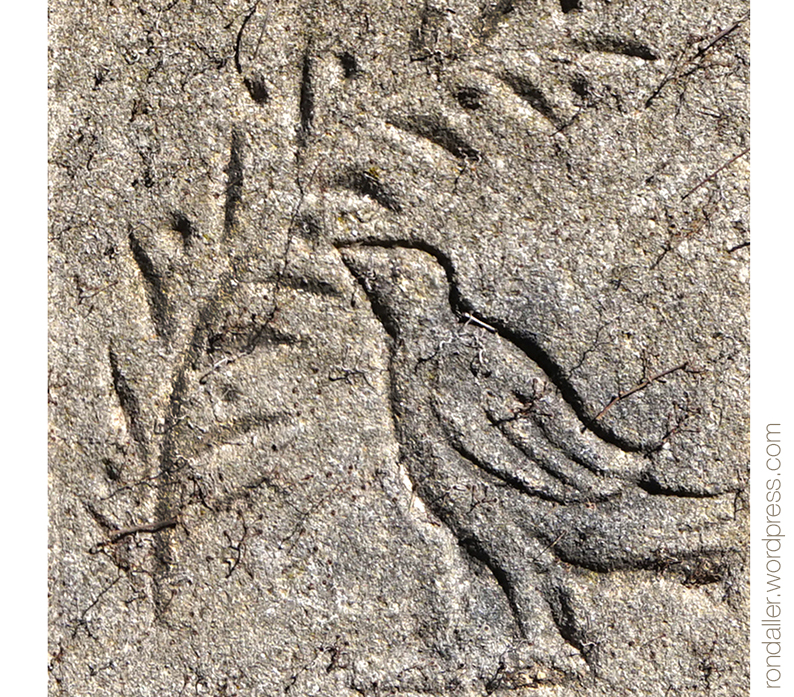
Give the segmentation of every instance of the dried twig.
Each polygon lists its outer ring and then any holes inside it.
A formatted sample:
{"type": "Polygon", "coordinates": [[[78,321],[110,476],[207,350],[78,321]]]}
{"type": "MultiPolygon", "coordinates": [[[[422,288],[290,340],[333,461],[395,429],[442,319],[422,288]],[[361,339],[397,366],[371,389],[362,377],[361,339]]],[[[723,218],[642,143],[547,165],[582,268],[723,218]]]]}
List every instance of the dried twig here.
{"type": "Polygon", "coordinates": [[[560,533],[554,541],[549,544],[544,548],[538,554],[532,561],[533,563],[537,561],[540,557],[543,554],[551,549],[567,534],[568,530],[564,530],[564,531],[560,533]]]}
{"type": "Polygon", "coordinates": [[[256,12],[257,11],[260,0],[256,0],[256,1],[244,18],[236,37],[235,45],[234,58],[235,67],[239,75],[243,73],[240,57],[243,34],[248,23],[256,12]]]}
{"type": "Polygon", "coordinates": [[[109,543],[113,544],[126,537],[142,532],[154,533],[167,528],[175,527],[178,522],[177,518],[173,517],[167,519],[128,527],[116,530],[111,533],[109,543]]]}
{"type": "Polygon", "coordinates": [[[709,41],[704,47],[699,49],[692,57],[680,62],[679,61],[687,49],[681,52],[676,59],[676,63],[650,96],[645,103],[646,110],[659,95],[666,85],[676,82],[679,78],[688,76],[697,69],[698,65],[686,72],[678,72],[679,68],[682,69],[691,65],[701,58],[712,48],[718,43],[730,35],[744,23],[749,17],[749,13],[747,13],[730,27],[720,31],[713,37],[709,41]]]}
{"type": "MultiPolygon", "coordinates": [[[[213,366],[199,378],[199,384],[205,385],[212,374],[219,368],[228,364],[234,363],[240,356],[227,356],[222,358],[212,365],[213,366]]],[[[239,355],[245,355],[247,352],[243,352],[239,355]]]]}
{"type": "Polygon", "coordinates": [[[72,638],[76,637],[78,629],[82,626],[91,638],[94,638],[88,626],[87,616],[89,611],[97,605],[104,595],[108,593],[122,578],[122,574],[120,572],[117,577],[104,588],[87,607],[83,610],[79,619],[75,620],[75,622],[72,633],[72,638]]]}
{"type": "Polygon", "coordinates": [[[466,324],[472,323],[492,333],[497,333],[497,329],[494,327],[480,320],[474,316],[467,312],[463,312],[462,315],[466,320],[466,324]]]}
{"type": "Polygon", "coordinates": [[[706,46],[700,49],[699,50],[697,55],[702,56],[716,44],[728,36],[750,17],[748,13],[730,27],[717,33],[706,46]]]}
{"type": "Polygon", "coordinates": [[[81,304],[83,301],[94,297],[118,284],[118,279],[100,287],[94,287],[84,288],[79,291],[80,294],[78,300],[78,304],[81,304]]]}
{"type": "Polygon", "coordinates": [[[638,385],[613,397],[607,405],[586,425],[582,427],[582,433],[591,425],[605,415],[615,404],[644,389],[653,383],[670,374],[676,371],[687,368],[688,362],[686,361],[678,365],[656,374],[646,379],[638,385]]]}
{"type": "Polygon", "coordinates": [[[713,179],[717,174],[738,159],[750,152],[750,148],[748,147],[725,163],[718,168],[707,177],[701,181],[684,195],[682,196],[682,200],[684,200],[706,183],[713,179]]]}

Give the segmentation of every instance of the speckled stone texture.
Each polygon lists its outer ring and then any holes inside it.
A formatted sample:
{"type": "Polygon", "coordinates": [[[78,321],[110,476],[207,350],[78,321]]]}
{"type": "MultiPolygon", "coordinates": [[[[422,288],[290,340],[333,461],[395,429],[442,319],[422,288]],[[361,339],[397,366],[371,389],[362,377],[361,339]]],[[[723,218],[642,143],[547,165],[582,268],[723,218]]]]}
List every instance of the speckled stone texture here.
{"type": "Polygon", "coordinates": [[[50,0],[49,109],[50,694],[54,697],[211,695],[444,696],[726,696],[748,694],[748,336],[749,8],[739,1],[478,0],[375,2],[50,0]]]}

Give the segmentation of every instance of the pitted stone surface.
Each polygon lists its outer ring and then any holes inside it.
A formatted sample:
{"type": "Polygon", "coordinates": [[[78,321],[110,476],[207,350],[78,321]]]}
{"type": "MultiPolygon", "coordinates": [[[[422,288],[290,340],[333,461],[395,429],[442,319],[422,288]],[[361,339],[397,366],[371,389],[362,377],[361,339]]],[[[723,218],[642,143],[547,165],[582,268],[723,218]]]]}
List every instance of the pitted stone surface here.
{"type": "Polygon", "coordinates": [[[385,3],[211,2],[51,3],[50,7],[50,690],[52,695],[499,695],[736,695],[748,691],[747,611],[748,333],[748,7],[742,3],[523,0],[385,3]]]}

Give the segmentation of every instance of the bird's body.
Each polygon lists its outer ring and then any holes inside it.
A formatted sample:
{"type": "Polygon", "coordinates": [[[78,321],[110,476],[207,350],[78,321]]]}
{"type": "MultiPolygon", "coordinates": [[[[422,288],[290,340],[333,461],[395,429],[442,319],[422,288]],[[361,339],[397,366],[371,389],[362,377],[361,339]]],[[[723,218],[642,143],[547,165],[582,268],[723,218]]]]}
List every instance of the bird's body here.
{"type": "Polygon", "coordinates": [[[465,553],[487,566],[503,589],[518,627],[536,659],[567,675],[586,673],[587,642],[572,616],[563,578],[567,573],[658,568],[659,560],[686,558],[718,544],[720,529],[733,520],[733,495],[703,497],[655,495],[641,486],[649,461],[643,453],[626,451],[588,431],[543,370],[519,348],[488,324],[460,311],[453,281],[434,255],[409,247],[361,246],[342,249],[345,263],[362,286],[391,339],[391,403],[402,455],[416,490],[430,510],[452,531],[465,553]]]}

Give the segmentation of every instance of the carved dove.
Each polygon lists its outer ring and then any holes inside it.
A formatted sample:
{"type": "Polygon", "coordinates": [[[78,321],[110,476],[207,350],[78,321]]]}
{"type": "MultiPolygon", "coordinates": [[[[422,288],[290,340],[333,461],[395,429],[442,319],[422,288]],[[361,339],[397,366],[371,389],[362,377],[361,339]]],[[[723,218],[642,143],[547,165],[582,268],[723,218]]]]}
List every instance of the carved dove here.
{"type": "Polygon", "coordinates": [[[583,427],[582,421],[544,371],[526,353],[474,313],[465,311],[449,260],[440,253],[399,246],[349,246],[341,249],[343,260],[362,287],[386,331],[391,354],[391,403],[402,459],[423,502],[453,533],[464,552],[489,568],[504,591],[520,632],[539,656],[551,657],[553,667],[568,674],[585,670],[584,640],[571,628],[562,576],[582,568],[602,573],[623,569],[658,568],[659,559],[681,559],[719,548],[721,531],[734,520],[733,495],[661,495],[642,485],[649,461],[645,454],[610,443],[583,427]]]}

